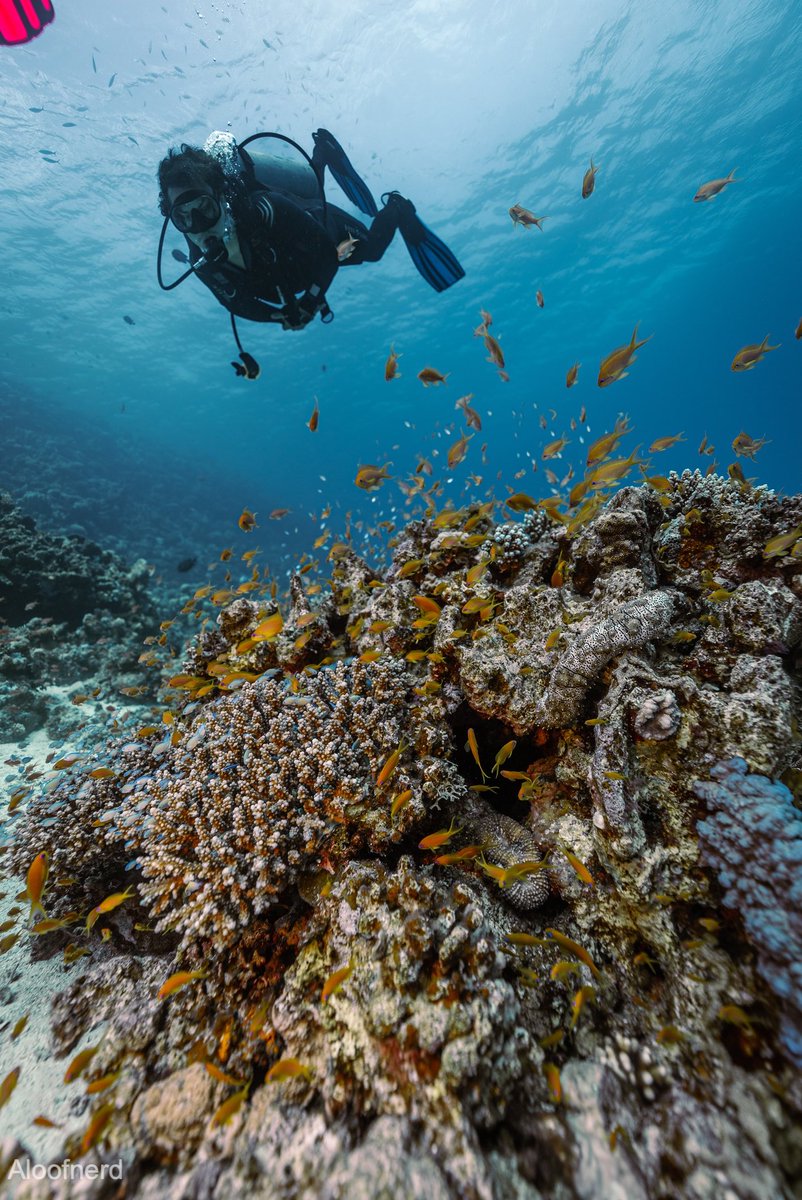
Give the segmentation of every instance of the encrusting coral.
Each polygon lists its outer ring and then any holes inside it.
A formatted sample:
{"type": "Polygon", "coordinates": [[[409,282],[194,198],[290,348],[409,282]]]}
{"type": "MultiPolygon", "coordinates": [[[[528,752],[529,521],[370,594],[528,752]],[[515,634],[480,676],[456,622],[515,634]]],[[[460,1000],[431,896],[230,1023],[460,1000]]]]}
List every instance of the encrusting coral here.
{"type": "Polygon", "coordinates": [[[708,804],[708,816],[698,823],[703,862],[713,867],[723,891],[723,904],[739,916],[757,953],[758,971],[784,1004],[781,1036],[784,1047],[798,1067],[802,1066],[802,811],[794,805],[790,791],[782,784],[748,772],[745,760],[736,758],[715,765],[710,772],[711,780],[696,782],[695,793],[708,804]]]}
{"type": "Polygon", "coordinates": [[[664,493],[632,487],[564,522],[539,509],[519,524],[494,525],[492,504],[450,509],[409,524],[395,539],[392,564],[382,577],[342,542],[332,554],[331,595],[314,601],[297,576],[284,618],[275,603],[237,598],[199,635],[170,686],[164,724],[109,742],[60,773],[17,813],[5,869],[23,878],[36,854],[50,853],[49,916],[101,909],[84,934],[52,931],[53,945],[82,938],[81,974],[56,1005],[58,1047],[66,1054],[97,1019],[109,1021],[95,1069],[116,1079],[103,1132],[72,1148],[89,1154],[92,1141],[128,1155],[132,1195],[198,1194],[367,1200],[388,1187],[445,1198],[594,1198],[615,1188],[633,1197],[791,1197],[802,1153],[798,1042],[795,891],[802,568],[797,556],[767,554],[766,543],[800,523],[802,501],[689,472],[671,478],[664,493]],[[739,881],[732,873],[741,829],[752,835],[739,881]],[[761,837],[743,823],[759,813],[761,837]]]}

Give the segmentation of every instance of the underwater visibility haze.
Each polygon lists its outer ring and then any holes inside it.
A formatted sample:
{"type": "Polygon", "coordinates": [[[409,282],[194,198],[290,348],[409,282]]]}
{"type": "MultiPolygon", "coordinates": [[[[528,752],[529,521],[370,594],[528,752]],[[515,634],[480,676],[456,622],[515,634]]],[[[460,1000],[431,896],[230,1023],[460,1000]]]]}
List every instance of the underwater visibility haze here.
{"type": "MultiPolygon", "coordinates": [[[[128,1196],[516,1200],[799,1200],[802,1153],[802,737],[802,495],[802,232],[798,209],[802,122],[802,7],[790,0],[537,0],[372,0],[191,3],[9,0],[0,5],[0,212],[2,219],[0,462],[0,1168],[15,1198],[50,1163],[53,1196],[76,1196],[63,1160],[115,1168],[128,1196]],[[370,226],[360,187],[381,199],[376,228],[398,230],[379,261],[358,262],[372,233],[343,239],[294,214],[336,274],[304,318],[285,293],[285,323],[232,320],[201,278],[249,252],[230,174],[229,208],[194,178],[159,194],[158,166],[172,148],[211,146],[226,171],[231,142],[275,132],[311,154],[344,152],[361,181],[348,199],[326,160],[325,202],[370,226]],[[12,46],[17,12],[43,23],[12,46]]],[[[260,245],[281,264],[282,197],[261,192],[260,245]]]]}

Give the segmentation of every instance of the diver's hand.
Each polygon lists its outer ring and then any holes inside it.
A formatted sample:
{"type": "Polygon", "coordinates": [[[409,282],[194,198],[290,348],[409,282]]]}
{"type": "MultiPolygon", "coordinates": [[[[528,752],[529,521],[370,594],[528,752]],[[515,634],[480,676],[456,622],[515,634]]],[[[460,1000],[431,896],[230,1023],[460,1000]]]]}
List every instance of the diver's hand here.
{"type": "Polygon", "coordinates": [[[314,319],[318,306],[314,299],[305,297],[298,301],[287,304],[282,310],[282,328],[286,330],[299,330],[304,328],[314,319]]]}

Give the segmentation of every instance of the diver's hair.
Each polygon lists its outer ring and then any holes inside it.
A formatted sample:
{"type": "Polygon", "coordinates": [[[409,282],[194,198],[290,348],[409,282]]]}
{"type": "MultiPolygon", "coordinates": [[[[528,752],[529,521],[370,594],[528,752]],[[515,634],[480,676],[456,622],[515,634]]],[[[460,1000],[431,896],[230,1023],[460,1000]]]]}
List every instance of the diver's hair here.
{"type": "Polygon", "coordinates": [[[158,170],[159,194],[159,207],[163,216],[168,216],[170,209],[168,190],[172,187],[188,190],[196,188],[211,188],[217,195],[224,195],[228,190],[226,176],[217,160],[203,150],[182,143],[179,150],[171,149],[166,157],[160,162],[158,170]]]}

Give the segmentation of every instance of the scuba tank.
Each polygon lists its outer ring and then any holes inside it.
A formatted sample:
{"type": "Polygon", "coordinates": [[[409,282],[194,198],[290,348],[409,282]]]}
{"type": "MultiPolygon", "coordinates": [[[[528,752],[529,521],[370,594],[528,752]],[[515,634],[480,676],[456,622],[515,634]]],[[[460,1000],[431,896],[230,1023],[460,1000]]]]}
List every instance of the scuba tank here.
{"type": "Polygon", "coordinates": [[[267,188],[284,194],[306,211],[325,216],[326,203],[322,183],[307,153],[292,139],[274,132],[256,133],[238,144],[232,134],[216,131],[207,138],[203,148],[206,152],[217,159],[227,177],[251,177],[267,188]],[[269,138],[271,145],[254,145],[260,142],[265,143],[269,138]]]}

